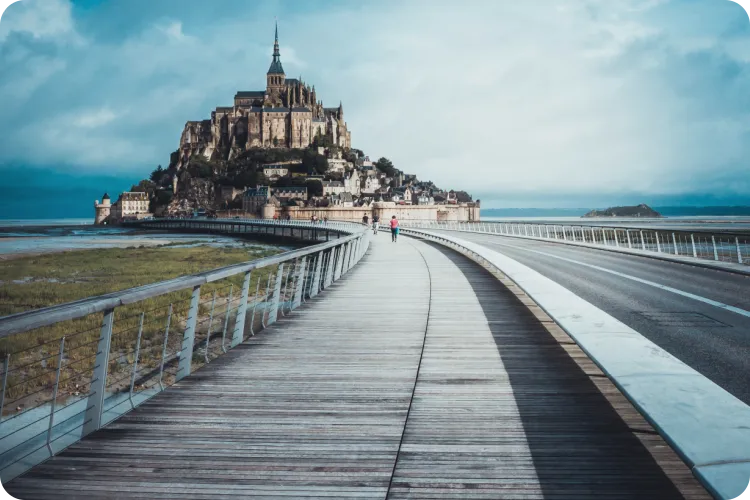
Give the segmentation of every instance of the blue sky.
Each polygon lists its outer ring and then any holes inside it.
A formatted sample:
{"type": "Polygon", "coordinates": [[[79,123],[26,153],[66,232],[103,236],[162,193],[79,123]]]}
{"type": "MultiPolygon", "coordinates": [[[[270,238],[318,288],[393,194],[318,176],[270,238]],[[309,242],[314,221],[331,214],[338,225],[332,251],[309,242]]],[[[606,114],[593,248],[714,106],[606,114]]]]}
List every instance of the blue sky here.
{"type": "Polygon", "coordinates": [[[158,164],[166,165],[186,121],[207,118],[215,106],[231,104],[234,91],[262,89],[272,49],[274,16],[279,19],[282,61],[286,72],[314,84],[319,95],[329,107],[342,100],[354,145],[374,157],[389,156],[398,167],[443,186],[467,190],[489,207],[600,207],[616,203],[685,204],[750,204],[750,22],[742,7],[727,0],[667,0],[411,1],[263,1],[229,0],[162,2],[139,0],[23,0],[9,7],[0,23],[0,217],[47,216],[50,196],[64,197],[73,217],[91,215],[91,203],[105,191],[118,192],[146,175],[158,164]]]}

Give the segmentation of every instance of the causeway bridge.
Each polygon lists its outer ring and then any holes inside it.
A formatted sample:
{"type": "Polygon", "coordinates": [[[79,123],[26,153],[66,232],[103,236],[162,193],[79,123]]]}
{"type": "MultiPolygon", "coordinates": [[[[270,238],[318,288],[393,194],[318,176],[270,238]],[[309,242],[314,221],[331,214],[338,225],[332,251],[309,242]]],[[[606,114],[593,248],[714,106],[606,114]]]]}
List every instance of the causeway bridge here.
{"type": "Polygon", "coordinates": [[[266,498],[687,499],[735,498],[750,480],[750,398],[747,392],[750,306],[743,239],[726,240],[738,253],[717,258],[724,245],[698,239],[694,254],[680,255],[676,234],[672,253],[652,250],[642,235],[543,228],[407,223],[396,243],[357,224],[206,220],[202,221],[143,221],[144,228],[241,233],[274,232],[310,242],[306,247],[259,260],[62,305],[0,318],[0,337],[5,343],[0,430],[0,474],[4,489],[16,498],[266,498]]]}

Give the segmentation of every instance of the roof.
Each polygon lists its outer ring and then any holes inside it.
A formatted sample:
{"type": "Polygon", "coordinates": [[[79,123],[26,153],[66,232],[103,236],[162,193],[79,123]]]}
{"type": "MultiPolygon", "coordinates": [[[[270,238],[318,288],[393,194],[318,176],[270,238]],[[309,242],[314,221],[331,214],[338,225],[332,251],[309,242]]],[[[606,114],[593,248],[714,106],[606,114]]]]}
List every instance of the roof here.
{"type": "Polygon", "coordinates": [[[296,85],[300,83],[300,82],[298,79],[294,78],[290,79],[285,79],[285,84],[288,85],[296,85]]]}
{"type": "Polygon", "coordinates": [[[125,192],[121,193],[120,198],[125,200],[134,199],[146,199],[148,195],[144,192],[136,191],[138,192],[125,192]]]}
{"type": "Polygon", "coordinates": [[[110,196],[105,192],[104,196],[103,194],[102,200],[109,199],[110,199],[110,196]]]}
{"type": "Polygon", "coordinates": [[[260,90],[258,91],[238,91],[235,96],[235,98],[264,98],[265,96],[265,90],[260,90]]]}
{"type": "Polygon", "coordinates": [[[274,193],[275,192],[306,192],[308,187],[304,186],[291,186],[289,187],[277,187],[273,188],[274,193]]]}
{"type": "Polygon", "coordinates": [[[323,186],[326,187],[344,187],[344,184],[340,181],[322,181],[323,186]]]}
{"type": "Polygon", "coordinates": [[[280,107],[276,108],[258,108],[258,109],[263,111],[264,112],[289,112],[289,108],[283,107],[280,107]]]}
{"type": "Polygon", "coordinates": [[[334,195],[334,197],[339,199],[343,202],[349,202],[353,201],[353,198],[351,193],[347,192],[343,192],[336,195],[334,195]]]}
{"type": "Polygon", "coordinates": [[[308,108],[306,107],[296,107],[291,110],[294,112],[305,112],[309,113],[313,112],[308,108]]]}
{"type": "Polygon", "coordinates": [[[244,197],[263,196],[268,196],[268,186],[259,186],[261,187],[248,189],[244,194],[244,197]]]}
{"type": "Polygon", "coordinates": [[[279,59],[274,59],[271,64],[268,71],[268,74],[284,74],[284,70],[281,63],[279,59]]]}

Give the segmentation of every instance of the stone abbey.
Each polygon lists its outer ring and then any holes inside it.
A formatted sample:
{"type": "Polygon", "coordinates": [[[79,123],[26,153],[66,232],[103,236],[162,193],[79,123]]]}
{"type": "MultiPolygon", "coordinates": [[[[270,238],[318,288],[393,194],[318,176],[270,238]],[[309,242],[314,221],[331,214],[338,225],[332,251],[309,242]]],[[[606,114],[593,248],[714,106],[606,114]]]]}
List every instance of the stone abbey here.
{"type": "Polygon", "coordinates": [[[211,114],[211,120],[187,121],[181,137],[179,167],[185,164],[191,155],[201,154],[210,159],[216,154],[229,159],[233,150],[258,147],[271,148],[307,148],[317,136],[327,136],[333,144],[343,148],[351,148],[351,136],[344,119],[343,105],[327,109],[317,97],[315,87],[311,87],[300,79],[287,78],[280,59],[277,25],[271,65],[266,76],[266,90],[238,91],[234,98],[234,105],[229,107],[217,107],[211,114]]]}

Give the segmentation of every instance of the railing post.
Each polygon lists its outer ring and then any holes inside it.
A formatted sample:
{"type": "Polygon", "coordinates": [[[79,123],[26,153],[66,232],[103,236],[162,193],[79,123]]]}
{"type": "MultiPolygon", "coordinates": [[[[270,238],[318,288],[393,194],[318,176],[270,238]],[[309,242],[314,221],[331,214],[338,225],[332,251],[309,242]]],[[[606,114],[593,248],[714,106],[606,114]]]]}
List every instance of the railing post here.
{"type": "Polygon", "coordinates": [[[565,226],[564,225],[560,227],[562,227],[563,238],[566,242],[567,240],[567,235],[565,230],[565,226]]]}
{"type": "Polygon", "coordinates": [[[104,312],[103,317],[94,365],[94,371],[90,388],[90,394],[87,401],[87,408],[85,414],[82,435],[83,437],[99,429],[101,425],[108,367],[108,360],[111,343],[111,339],[114,316],[114,309],[109,309],[104,312]]]}
{"type": "Polygon", "coordinates": [[[348,265],[351,249],[351,242],[347,242],[349,243],[344,244],[343,259],[341,270],[342,277],[349,269],[348,265]]]}
{"type": "Polygon", "coordinates": [[[672,236],[673,243],[674,249],[674,253],[675,255],[679,255],[676,237],[675,233],[673,231],[672,236]]]}
{"type": "Polygon", "coordinates": [[[233,284],[230,284],[230,290],[227,298],[223,329],[222,332],[222,337],[221,346],[222,352],[226,353],[227,351],[225,344],[226,335],[228,327],[228,323],[230,314],[230,310],[233,294],[233,284]]]}
{"type": "Polygon", "coordinates": [[[143,327],[145,313],[142,312],[140,318],[139,324],[139,328],[134,356],[133,366],[133,370],[131,376],[130,386],[129,391],[129,400],[132,408],[136,407],[135,406],[132,399],[135,382],[137,374],[138,363],[143,327]]]}
{"type": "Polygon", "coordinates": [[[254,296],[253,308],[250,323],[250,331],[252,336],[256,335],[255,334],[254,329],[254,320],[256,312],[258,301],[259,288],[261,279],[260,272],[259,274],[256,286],[256,290],[254,296]]]}
{"type": "Polygon", "coordinates": [[[212,300],[210,312],[209,321],[207,332],[207,336],[205,350],[205,355],[204,359],[205,363],[209,363],[209,355],[210,339],[212,330],[212,326],[214,315],[215,306],[217,294],[217,290],[214,290],[212,300]]]}
{"type": "Polygon", "coordinates": [[[657,252],[660,253],[661,253],[661,246],[658,231],[655,231],[655,235],[657,246],[657,252]]]}
{"type": "Polygon", "coordinates": [[[320,287],[320,281],[322,269],[323,256],[324,258],[323,252],[318,252],[315,258],[315,262],[314,267],[309,294],[310,298],[314,297],[318,294],[320,287]]]}
{"type": "Polygon", "coordinates": [[[0,396],[0,422],[2,419],[2,412],[4,408],[4,402],[6,393],[8,373],[9,373],[9,362],[10,354],[6,354],[4,361],[3,373],[2,392],[0,396]]]}
{"type": "Polygon", "coordinates": [[[737,254],[738,258],[738,262],[739,264],[743,264],[743,261],[741,252],[741,248],[740,246],[738,237],[735,238],[735,239],[737,254]]]}
{"type": "Polygon", "coordinates": [[[46,446],[51,456],[54,454],[52,450],[51,443],[52,430],[54,425],[54,417],[56,409],[56,405],[58,394],[60,376],[63,360],[65,337],[62,337],[59,350],[58,363],[56,374],[56,378],[51,402],[49,423],[46,441],[46,446]]]}
{"type": "Polygon", "coordinates": [[[632,249],[632,245],[629,229],[625,229],[627,241],[628,247],[630,249],[632,249]]]}
{"type": "Polygon", "coordinates": [[[266,321],[266,326],[269,326],[276,322],[278,318],[279,300],[282,279],[284,266],[284,263],[280,263],[278,266],[277,271],[274,287],[273,295],[269,312],[268,317],[266,321]]]}
{"type": "Polygon", "coordinates": [[[307,264],[307,258],[306,256],[301,259],[296,275],[296,286],[292,302],[292,309],[295,309],[301,305],[302,298],[304,285],[304,277],[306,276],[307,264]]]}
{"type": "Polygon", "coordinates": [[[333,271],[333,267],[335,263],[335,248],[331,248],[329,252],[328,257],[326,262],[326,266],[324,282],[324,288],[328,288],[332,281],[333,271]]]}
{"type": "Polygon", "coordinates": [[[173,308],[173,304],[170,303],[168,311],[168,315],[166,325],[164,338],[162,354],[160,366],[160,370],[158,383],[161,390],[164,390],[163,382],[163,376],[164,366],[166,359],[169,333],[173,308]]]}
{"type": "Polygon", "coordinates": [[[193,289],[187,320],[186,328],[183,337],[180,353],[178,369],[176,377],[176,381],[180,381],[191,373],[191,367],[196,328],[199,311],[200,295],[201,287],[196,285],[193,289]]]}
{"type": "Polygon", "coordinates": [[[713,236],[712,234],[712,239],[714,256],[714,260],[718,261],[719,260],[718,255],[716,243],[714,234],[713,236]]]}
{"type": "Polygon", "coordinates": [[[698,257],[697,252],[694,236],[694,234],[691,234],[690,237],[691,237],[691,241],[693,257],[697,258],[698,257]]]}
{"type": "Polygon", "coordinates": [[[619,245],[618,232],[616,228],[614,229],[613,230],[613,234],[616,245],[617,247],[621,246],[619,245]]]}
{"type": "Polygon", "coordinates": [[[343,261],[343,257],[344,247],[342,246],[337,247],[336,259],[334,268],[333,281],[337,281],[341,275],[341,269],[343,261]]]}
{"type": "Polygon", "coordinates": [[[642,250],[646,250],[644,235],[643,231],[641,230],[640,229],[640,234],[641,244],[642,250]]]}
{"type": "Polygon", "coordinates": [[[601,228],[603,243],[604,246],[608,246],[607,242],[607,238],[605,228],[601,228]]]}
{"type": "Polygon", "coordinates": [[[549,239],[550,235],[549,237],[549,226],[545,225],[546,235],[546,239],[549,239]]]}

